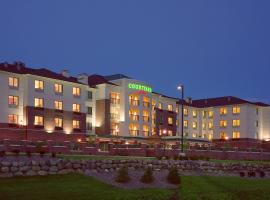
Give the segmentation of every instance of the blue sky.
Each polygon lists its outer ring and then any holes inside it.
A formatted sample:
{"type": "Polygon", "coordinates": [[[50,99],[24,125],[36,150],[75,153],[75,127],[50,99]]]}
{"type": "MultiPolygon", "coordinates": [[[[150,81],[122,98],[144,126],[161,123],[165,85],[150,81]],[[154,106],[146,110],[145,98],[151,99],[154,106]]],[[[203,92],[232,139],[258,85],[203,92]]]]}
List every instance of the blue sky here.
{"type": "Polygon", "coordinates": [[[264,0],[166,0],[96,0],[0,0],[1,11],[0,16],[0,61],[13,62],[19,60],[34,68],[45,67],[59,72],[63,69],[69,69],[73,75],[85,72],[91,74],[95,73],[106,75],[117,73],[122,73],[138,79],[144,80],[153,85],[155,91],[161,92],[173,96],[179,95],[176,89],[177,83],[184,83],[186,90],[186,95],[195,98],[215,97],[219,96],[232,95],[250,99],[270,102],[270,93],[268,89],[270,82],[270,0],[264,0]]]}

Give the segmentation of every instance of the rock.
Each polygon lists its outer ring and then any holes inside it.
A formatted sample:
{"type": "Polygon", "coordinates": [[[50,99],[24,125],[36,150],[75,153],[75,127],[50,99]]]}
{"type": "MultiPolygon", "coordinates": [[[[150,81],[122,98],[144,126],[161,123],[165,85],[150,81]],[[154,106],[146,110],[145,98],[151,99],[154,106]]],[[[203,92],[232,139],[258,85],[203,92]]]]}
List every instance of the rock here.
{"type": "Polygon", "coordinates": [[[17,172],[16,173],[15,171],[14,176],[23,176],[23,173],[19,171],[17,172]]]}
{"type": "Polygon", "coordinates": [[[55,166],[52,166],[49,168],[49,172],[57,172],[58,170],[59,169],[55,166]]]}
{"type": "Polygon", "coordinates": [[[13,174],[11,173],[0,173],[0,178],[6,178],[13,177],[13,174]]]}
{"type": "Polygon", "coordinates": [[[40,169],[40,167],[38,166],[32,166],[32,170],[35,171],[39,171],[40,169]]]}
{"type": "Polygon", "coordinates": [[[58,170],[58,174],[68,174],[69,172],[69,170],[67,169],[63,169],[59,171],[58,170]]]}
{"type": "Polygon", "coordinates": [[[77,169],[81,167],[81,165],[77,163],[73,163],[75,164],[72,164],[72,167],[75,169],[77,169]]]}
{"type": "Polygon", "coordinates": [[[19,171],[24,172],[28,171],[30,168],[29,166],[23,166],[19,168],[19,171]]]}
{"type": "Polygon", "coordinates": [[[1,167],[1,172],[5,173],[9,172],[9,167],[1,167]]]}
{"type": "Polygon", "coordinates": [[[7,167],[11,166],[11,162],[5,161],[4,160],[1,164],[3,165],[1,166],[7,167]]]}
{"type": "Polygon", "coordinates": [[[38,174],[34,171],[32,170],[30,170],[26,172],[26,176],[34,176],[38,174]]]}
{"type": "Polygon", "coordinates": [[[17,167],[16,167],[12,166],[10,169],[11,172],[16,172],[20,169],[17,167]]]}
{"type": "Polygon", "coordinates": [[[47,175],[48,174],[47,171],[38,171],[38,175],[43,176],[47,175]]]}
{"type": "Polygon", "coordinates": [[[15,161],[13,162],[12,163],[13,168],[14,167],[18,167],[19,165],[19,163],[15,161]]]}
{"type": "Polygon", "coordinates": [[[39,162],[35,160],[32,160],[31,165],[32,163],[32,167],[33,166],[39,165],[39,162]]]}

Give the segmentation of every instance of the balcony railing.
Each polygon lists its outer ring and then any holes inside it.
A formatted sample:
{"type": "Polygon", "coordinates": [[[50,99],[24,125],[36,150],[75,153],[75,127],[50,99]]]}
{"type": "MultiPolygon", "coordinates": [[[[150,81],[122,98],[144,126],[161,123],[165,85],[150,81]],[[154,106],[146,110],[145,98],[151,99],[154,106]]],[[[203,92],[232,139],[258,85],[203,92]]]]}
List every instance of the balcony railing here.
{"type": "Polygon", "coordinates": [[[120,99],[112,98],[110,98],[110,103],[113,104],[120,104],[120,99]]]}
{"type": "Polygon", "coordinates": [[[130,120],[135,121],[139,121],[139,115],[129,115],[130,119],[130,120]]]}
{"type": "Polygon", "coordinates": [[[133,106],[139,106],[140,105],[140,101],[139,100],[135,100],[131,99],[130,101],[129,99],[129,104],[133,106]]]}
{"type": "Polygon", "coordinates": [[[139,136],[139,130],[129,130],[129,134],[132,136],[139,136]]]}
{"type": "Polygon", "coordinates": [[[150,117],[148,116],[143,116],[143,121],[145,122],[149,122],[150,121],[150,117]]]}

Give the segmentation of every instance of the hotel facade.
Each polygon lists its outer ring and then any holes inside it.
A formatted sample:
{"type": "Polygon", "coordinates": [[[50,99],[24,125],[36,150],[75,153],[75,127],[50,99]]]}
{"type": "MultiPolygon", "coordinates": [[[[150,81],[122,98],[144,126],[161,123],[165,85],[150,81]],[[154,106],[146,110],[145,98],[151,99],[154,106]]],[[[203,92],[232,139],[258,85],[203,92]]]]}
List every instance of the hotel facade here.
{"type": "Polygon", "coordinates": [[[270,108],[268,104],[257,102],[253,102],[230,96],[195,100],[189,99],[182,101],[177,98],[167,96],[153,91],[152,86],[146,82],[130,78],[124,75],[119,74],[108,76],[80,74],[76,77],[71,76],[67,70],[57,73],[44,68],[38,69],[27,68],[23,63],[17,62],[12,64],[6,63],[0,64],[0,90],[2,94],[0,100],[0,138],[13,139],[42,140],[50,139],[55,140],[86,140],[89,136],[105,142],[117,139],[128,142],[146,142],[154,138],[159,138],[172,144],[180,142],[182,125],[181,111],[183,105],[183,127],[185,140],[189,141],[189,145],[207,145],[216,140],[253,140],[261,141],[270,139],[270,108]]]}

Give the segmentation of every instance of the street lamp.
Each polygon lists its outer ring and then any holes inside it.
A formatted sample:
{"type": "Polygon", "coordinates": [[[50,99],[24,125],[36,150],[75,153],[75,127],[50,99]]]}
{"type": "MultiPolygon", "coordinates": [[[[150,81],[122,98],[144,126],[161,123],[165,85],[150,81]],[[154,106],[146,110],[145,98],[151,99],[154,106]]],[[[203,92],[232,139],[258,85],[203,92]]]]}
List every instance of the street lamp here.
{"type": "Polygon", "coordinates": [[[184,87],[183,85],[179,85],[177,88],[177,90],[181,91],[181,103],[179,104],[182,104],[181,109],[181,151],[183,154],[184,150],[184,134],[183,129],[184,131],[183,127],[184,121],[183,117],[184,115],[183,116],[184,108],[184,87]]]}

